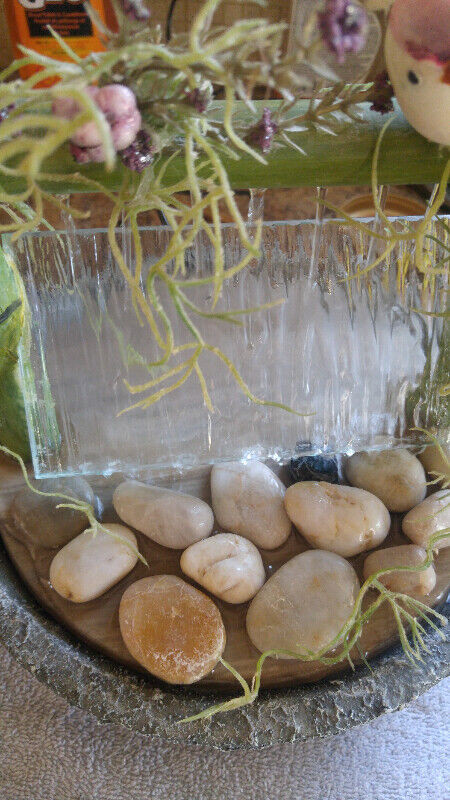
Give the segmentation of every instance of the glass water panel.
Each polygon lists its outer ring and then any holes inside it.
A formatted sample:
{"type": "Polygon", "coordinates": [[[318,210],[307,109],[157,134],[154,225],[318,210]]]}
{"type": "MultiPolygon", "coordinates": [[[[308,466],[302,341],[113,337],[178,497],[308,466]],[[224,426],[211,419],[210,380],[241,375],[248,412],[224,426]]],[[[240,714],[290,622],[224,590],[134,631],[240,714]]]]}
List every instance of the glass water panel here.
{"type": "MultiPolygon", "coordinates": [[[[257,398],[284,403],[306,417],[252,402],[242,392],[224,361],[213,350],[205,350],[199,359],[214,408],[213,414],[206,409],[197,374],[193,371],[183,387],[169,393],[147,409],[123,410],[156,390],[131,395],[125,381],[140,385],[160,376],[167,367],[147,367],[163,355],[142,316],[136,317],[131,289],[112,257],[105,230],[30,233],[10,247],[24,280],[31,311],[31,352],[21,352],[21,368],[36,475],[126,472],[187,468],[226,459],[257,457],[285,461],[296,448],[304,451],[347,452],[411,441],[411,424],[434,424],[436,409],[423,373],[434,376],[442,361],[444,319],[420,315],[414,310],[425,305],[428,311],[441,311],[445,296],[444,278],[427,283],[413,266],[414,254],[412,243],[400,243],[387,262],[366,276],[348,281],[382,252],[383,244],[333,220],[319,226],[308,222],[266,223],[263,229],[262,258],[225,283],[216,311],[227,311],[282,301],[279,305],[239,317],[240,325],[192,314],[204,342],[220,348],[257,398]]],[[[186,277],[209,277],[213,271],[213,253],[209,239],[202,233],[185,257],[186,277]]],[[[143,287],[150,266],[163,254],[171,236],[164,227],[142,229],[144,264],[141,283],[143,287]]],[[[174,309],[161,280],[155,285],[171,321],[176,345],[188,344],[193,338],[174,309]]],[[[224,226],[225,268],[233,267],[244,255],[234,226],[224,226]]],[[[190,300],[203,312],[211,311],[213,290],[210,284],[185,289],[190,300]]],[[[126,230],[117,236],[128,266],[134,271],[134,253],[126,230]]],[[[168,363],[175,367],[193,351],[183,350],[168,363]]],[[[433,244],[436,261],[447,255],[441,247],[433,244]]],[[[168,387],[182,372],[160,385],[168,387]]]]}

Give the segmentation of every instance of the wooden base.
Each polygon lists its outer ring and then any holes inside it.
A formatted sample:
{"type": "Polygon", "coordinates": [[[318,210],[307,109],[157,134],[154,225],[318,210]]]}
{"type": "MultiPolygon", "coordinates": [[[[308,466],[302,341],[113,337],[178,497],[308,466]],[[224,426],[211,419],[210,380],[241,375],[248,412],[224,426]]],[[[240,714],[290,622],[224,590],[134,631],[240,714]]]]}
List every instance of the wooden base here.
{"type": "MultiPolygon", "coordinates": [[[[118,622],[118,608],[121,597],[126,587],[149,574],[172,573],[187,579],[180,570],[179,563],[181,552],[161,547],[137,532],[139,547],[149,563],[150,571],[140,562],[128,576],[99,599],[83,604],[74,604],[61,598],[51,587],[48,580],[50,563],[56,551],[34,546],[10,521],[7,510],[13,496],[22,485],[21,476],[15,467],[3,461],[0,465],[0,521],[2,538],[10,557],[26,585],[44,608],[56,619],[76,636],[98,651],[132,669],[143,671],[127,651],[121,637],[118,622]]],[[[227,633],[227,644],[224,656],[248,681],[252,679],[259,654],[246,635],[245,620],[248,604],[232,606],[211,596],[221,611],[227,633]]],[[[338,674],[349,669],[347,661],[330,668],[319,663],[268,659],[264,667],[262,685],[268,687],[280,687],[315,681],[338,674]]],[[[365,627],[360,643],[360,650],[368,658],[379,653],[398,641],[397,628],[389,607],[385,604],[365,627]]],[[[285,545],[274,551],[261,551],[268,576],[291,557],[307,549],[307,545],[299,534],[293,531],[285,545]]],[[[210,503],[209,480],[209,469],[185,477],[161,480],[159,484],[197,495],[210,503]]],[[[438,578],[435,590],[425,599],[431,606],[436,606],[444,599],[450,583],[450,548],[445,548],[436,557],[435,566],[438,578]]],[[[117,476],[101,483],[92,483],[104,506],[103,521],[119,521],[111,503],[113,489],[121,479],[117,476]]],[[[197,685],[217,689],[236,688],[236,681],[221,664],[197,685]]],[[[408,543],[400,531],[401,515],[392,515],[392,528],[382,547],[408,543]]],[[[350,559],[361,580],[363,562],[366,554],[350,559]]],[[[355,664],[361,661],[361,655],[355,651],[352,655],[355,664]]]]}

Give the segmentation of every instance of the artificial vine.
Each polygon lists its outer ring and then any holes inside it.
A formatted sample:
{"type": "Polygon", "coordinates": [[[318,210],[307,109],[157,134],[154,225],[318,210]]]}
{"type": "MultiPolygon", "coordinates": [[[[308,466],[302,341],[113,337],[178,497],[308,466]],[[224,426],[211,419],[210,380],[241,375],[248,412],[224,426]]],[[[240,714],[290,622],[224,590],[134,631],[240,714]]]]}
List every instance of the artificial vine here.
{"type": "Polygon", "coordinates": [[[218,359],[250,401],[298,413],[286,405],[255,396],[230,359],[216,343],[206,342],[196,320],[205,316],[240,325],[239,315],[264,310],[270,306],[226,312],[215,311],[224,284],[260,255],[261,223],[257,223],[252,238],[236,203],[223,162],[223,155],[237,159],[245,153],[264,164],[267,151],[282,147],[295,147],[303,158],[308,156],[289,134],[313,128],[333,135],[345,124],[360,124],[357,108],[362,101],[371,101],[381,110],[389,110],[385,81],[363,86],[344,85],[336,79],[333,86],[317,53],[321,45],[342,57],[363,47],[368,15],[361,7],[356,26],[358,36],[336,38],[332,4],[328,3],[322,13],[313,12],[305,28],[305,44],[293,55],[283,54],[284,24],[269,24],[263,18],[237,21],[227,29],[213,27],[213,16],[222,0],[207,0],[196,15],[188,34],[174,35],[168,43],[163,42],[160,28],[152,24],[143,4],[113,2],[119,25],[117,33],[107,29],[90,8],[90,13],[108,49],[81,59],[55,31],[50,31],[70,60],[58,61],[22,48],[25,55],[0,74],[0,204],[11,220],[0,229],[15,238],[44,224],[44,200],[77,217],[84,215],[42,187],[48,181],[103,193],[114,203],[107,231],[112,253],[130,289],[136,314],[143,320],[160,353],[155,362],[145,364],[151,376],[139,384],[127,385],[131,395],[140,397],[128,407],[144,409],[179,388],[194,374],[200,385],[205,405],[212,412],[212,403],[200,361],[206,351],[218,359]],[[139,215],[154,209],[166,220],[172,234],[166,251],[148,273],[142,289],[143,256],[139,230],[139,215]],[[203,278],[188,278],[185,268],[186,252],[200,233],[206,235],[214,251],[214,275],[203,278]],[[236,227],[244,254],[239,263],[225,269],[220,212],[220,203],[226,207],[236,227]],[[134,265],[127,264],[118,243],[116,230],[119,220],[129,226],[134,244],[134,265]],[[162,285],[190,340],[175,341],[173,329],[160,295],[162,285]],[[194,286],[210,283],[213,297],[210,313],[196,308],[189,294],[194,286]],[[261,118],[252,98],[256,89],[267,94],[275,90],[282,99],[275,113],[266,108],[261,118]],[[74,172],[62,175],[52,171],[53,159],[61,147],[69,147],[74,159],[74,172]],[[128,167],[119,193],[108,190],[108,172],[119,159],[128,167]],[[76,171],[76,162],[105,162],[104,178],[93,179],[76,171]],[[173,182],[167,182],[167,168],[181,152],[186,174],[173,182]],[[24,81],[13,79],[19,67],[35,65],[42,69],[24,81]],[[311,90],[311,101],[301,114],[295,113],[296,101],[306,88],[311,90]],[[243,101],[250,115],[245,125],[235,114],[237,100],[243,101]],[[299,75],[299,65],[307,64],[316,80],[299,75]],[[213,93],[224,98],[220,110],[212,101],[213,93]],[[189,206],[180,197],[180,193],[189,193],[189,206]],[[42,79],[58,83],[41,88],[42,79]],[[204,220],[207,209],[212,222],[204,220]]]}

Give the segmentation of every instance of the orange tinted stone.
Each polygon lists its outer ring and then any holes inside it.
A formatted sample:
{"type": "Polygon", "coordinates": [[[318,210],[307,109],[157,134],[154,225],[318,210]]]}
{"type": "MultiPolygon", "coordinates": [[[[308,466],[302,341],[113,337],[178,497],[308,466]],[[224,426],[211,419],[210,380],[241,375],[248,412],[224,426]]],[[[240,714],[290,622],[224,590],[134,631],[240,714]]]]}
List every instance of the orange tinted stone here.
{"type": "Polygon", "coordinates": [[[135,659],[151,673],[169,683],[178,684],[190,684],[207,675],[217,663],[224,649],[226,640],[225,630],[219,610],[207,596],[178,577],[171,575],[160,575],[142,579],[133,584],[125,591],[120,604],[119,615],[121,633],[126,646],[135,659]]]}

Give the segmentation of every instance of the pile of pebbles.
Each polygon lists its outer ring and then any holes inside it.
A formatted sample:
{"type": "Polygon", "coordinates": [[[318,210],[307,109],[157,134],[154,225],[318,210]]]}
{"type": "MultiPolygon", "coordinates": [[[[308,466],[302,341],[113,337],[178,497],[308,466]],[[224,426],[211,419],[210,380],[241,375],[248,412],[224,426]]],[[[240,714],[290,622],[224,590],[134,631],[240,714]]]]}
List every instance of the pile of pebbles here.
{"type": "MultiPolygon", "coordinates": [[[[437,468],[438,450],[429,446],[419,458],[404,449],[356,454],[347,459],[344,470],[348,485],[339,484],[337,471],[328,463],[321,471],[321,459],[295,459],[291,464],[291,475],[302,478],[287,488],[268,466],[257,461],[219,463],[211,469],[212,507],[197,497],[131,480],[120,483],[113,494],[113,506],[122,524],[105,523],[106,531],[84,530],[83,514],[66,509],[66,525],[40,531],[46,542],[61,547],[50,564],[50,583],[60,596],[74,603],[84,603],[101,596],[135,568],[138,558],[138,542],[132,528],[162,546],[181,551],[180,567],[191,583],[173,575],[156,575],[135,581],[123,593],[119,609],[120,633],[129,652],[148,672],[169,683],[190,684],[207,675],[219,661],[226,645],[226,633],[221,613],[211,597],[195,587],[193,583],[228,604],[249,603],[245,624],[250,640],[259,651],[274,649],[317,652],[334,640],[352,610],[360,588],[359,578],[348,558],[371,550],[364,563],[364,577],[390,567],[421,564],[425,559],[427,542],[436,531],[450,526],[450,506],[446,489],[427,496],[427,479],[424,467],[431,472],[437,468]],[[287,561],[268,579],[259,550],[274,550],[285,543],[293,527],[312,548],[287,561]],[[402,531],[412,544],[382,548],[391,526],[390,512],[403,513],[402,531]]],[[[390,590],[426,597],[437,583],[434,567],[418,572],[392,572],[380,579],[390,590]]],[[[14,500],[10,511],[23,524],[24,490],[14,500]]],[[[92,502],[90,486],[86,485],[80,495],[92,502]]],[[[29,509],[39,519],[39,497],[29,509]]]]}

